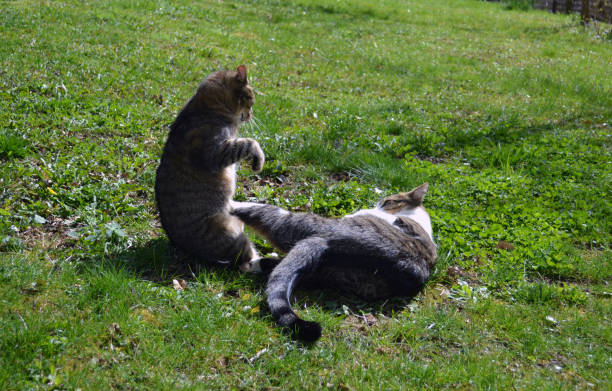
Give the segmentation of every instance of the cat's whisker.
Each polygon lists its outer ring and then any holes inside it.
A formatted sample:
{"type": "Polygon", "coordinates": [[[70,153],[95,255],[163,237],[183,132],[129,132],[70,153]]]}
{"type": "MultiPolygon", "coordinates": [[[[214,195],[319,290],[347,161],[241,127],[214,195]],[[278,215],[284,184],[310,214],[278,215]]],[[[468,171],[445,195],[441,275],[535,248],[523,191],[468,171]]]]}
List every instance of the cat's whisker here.
{"type": "Polygon", "coordinates": [[[264,124],[261,119],[258,118],[256,122],[257,122],[257,125],[260,130],[264,130],[265,128],[264,124]]]}
{"type": "Polygon", "coordinates": [[[262,130],[262,127],[261,120],[260,120],[256,117],[253,115],[250,122],[252,123],[252,125],[257,131],[259,134],[262,130]]]}
{"type": "Polygon", "coordinates": [[[253,128],[254,127],[252,117],[251,120],[243,124],[242,126],[248,130],[250,132],[252,132],[253,128]]]}

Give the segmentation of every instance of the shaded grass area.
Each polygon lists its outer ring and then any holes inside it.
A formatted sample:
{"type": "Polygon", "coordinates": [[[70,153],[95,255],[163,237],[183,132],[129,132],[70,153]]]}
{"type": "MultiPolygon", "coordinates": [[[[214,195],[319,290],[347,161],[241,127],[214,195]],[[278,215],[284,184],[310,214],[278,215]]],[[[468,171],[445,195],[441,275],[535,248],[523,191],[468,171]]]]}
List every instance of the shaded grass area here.
{"type": "MultiPolygon", "coordinates": [[[[0,160],[0,383],[3,389],[169,389],[320,389],[439,389],[606,389],[610,387],[610,232],[612,81],[609,76],[611,43],[567,16],[504,10],[501,5],[475,1],[431,2],[303,1],[185,2],[8,2],[0,18],[0,160]],[[242,132],[259,140],[268,160],[260,176],[241,169],[236,198],[271,203],[293,210],[338,216],[371,206],[383,196],[430,181],[426,205],[432,216],[439,256],[438,265],[425,291],[414,299],[367,303],[330,292],[299,293],[296,307],[302,316],[322,323],[325,337],[313,347],[297,344],[273,325],[264,303],[262,278],[176,264],[156,219],[152,185],[167,126],[203,77],[213,70],[247,63],[250,80],[257,90],[256,121],[242,132]],[[187,279],[187,289],[178,292],[171,286],[173,278],[187,279]]],[[[274,249],[253,237],[263,253],[274,249]]]]}

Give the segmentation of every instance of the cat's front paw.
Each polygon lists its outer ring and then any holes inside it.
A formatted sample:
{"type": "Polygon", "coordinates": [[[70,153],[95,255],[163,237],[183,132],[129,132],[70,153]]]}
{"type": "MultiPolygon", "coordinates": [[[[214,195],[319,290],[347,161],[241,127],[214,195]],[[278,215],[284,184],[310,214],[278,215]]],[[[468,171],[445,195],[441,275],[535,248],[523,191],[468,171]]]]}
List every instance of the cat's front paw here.
{"type": "Polygon", "coordinates": [[[268,274],[280,263],[281,259],[276,253],[269,253],[266,257],[253,259],[248,262],[244,263],[240,265],[240,269],[242,272],[257,273],[261,273],[268,274]]]}
{"type": "Polygon", "coordinates": [[[257,142],[253,142],[251,149],[252,159],[252,164],[251,166],[253,171],[257,173],[261,171],[263,167],[265,160],[265,156],[261,148],[257,142]]]}
{"type": "Polygon", "coordinates": [[[256,258],[258,259],[253,259],[248,262],[242,263],[239,267],[242,272],[251,273],[260,273],[262,270],[260,264],[260,259],[262,258],[256,258]]]}

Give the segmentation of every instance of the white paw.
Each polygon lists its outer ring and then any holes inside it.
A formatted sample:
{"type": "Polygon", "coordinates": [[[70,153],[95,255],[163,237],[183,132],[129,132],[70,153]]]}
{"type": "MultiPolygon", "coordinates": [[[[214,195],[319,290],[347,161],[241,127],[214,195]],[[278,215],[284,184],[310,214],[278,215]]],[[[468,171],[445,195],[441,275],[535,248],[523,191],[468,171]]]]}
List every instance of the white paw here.
{"type": "Polygon", "coordinates": [[[255,273],[259,273],[262,271],[260,263],[260,258],[256,258],[258,259],[253,259],[248,262],[244,263],[240,265],[240,269],[242,272],[255,273]]]}

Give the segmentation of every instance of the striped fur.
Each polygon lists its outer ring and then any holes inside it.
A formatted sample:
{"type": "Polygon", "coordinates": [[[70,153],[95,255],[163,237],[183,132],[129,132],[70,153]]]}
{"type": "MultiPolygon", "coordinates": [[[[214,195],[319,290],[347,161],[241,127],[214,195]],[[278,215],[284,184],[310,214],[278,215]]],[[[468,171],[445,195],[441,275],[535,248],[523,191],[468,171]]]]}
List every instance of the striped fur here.
{"type": "Polygon", "coordinates": [[[264,155],[257,141],[247,138],[236,138],[240,124],[251,119],[254,96],[252,88],[248,85],[245,68],[241,66],[237,71],[221,71],[213,73],[202,82],[196,93],[179,113],[170,130],[156,175],[155,194],[162,225],[173,245],[199,262],[215,265],[226,266],[248,262],[257,256],[253,247],[242,231],[243,223],[229,214],[230,208],[229,203],[234,194],[236,179],[235,164],[249,158],[253,171],[260,171],[264,163],[264,155]]]}
{"type": "Polygon", "coordinates": [[[416,206],[412,204],[412,192],[428,188],[426,184],[410,192],[393,196],[394,213],[398,216],[389,219],[381,218],[380,213],[387,213],[384,208],[387,199],[382,200],[380,209],[364,211],[339,219],[328,219],[311,214],[294,214],[273,206],[248,203],[233,203],[233,214],[266,238],[278,248],[287,253],[285,257],[271,272],[266,288],[267,302],[273,317],[280,325],[294,329],[298,338],[313,341],[319,338],[321,330],[318,324],[301,320],[293,311],[290,304],[290,297],[296,285],[302,283],[337,289],[372,300],[392,296],[414,296],[420,291],[429,277],[436,260],[436,249],[430,234],[419,223],[400,214],[408,209],[421,208],[422,194],[416,206]]]}

